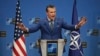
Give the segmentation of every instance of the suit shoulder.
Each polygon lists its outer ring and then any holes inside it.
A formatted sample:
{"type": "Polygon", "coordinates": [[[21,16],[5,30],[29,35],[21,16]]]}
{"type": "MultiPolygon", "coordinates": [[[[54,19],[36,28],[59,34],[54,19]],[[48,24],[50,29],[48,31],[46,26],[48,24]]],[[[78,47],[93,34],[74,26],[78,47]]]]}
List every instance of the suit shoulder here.
{"type": "Polygon", "coordinates": [[[65,19],[63,18],[56,18],[57,21],[63,21],[65,19]]]}

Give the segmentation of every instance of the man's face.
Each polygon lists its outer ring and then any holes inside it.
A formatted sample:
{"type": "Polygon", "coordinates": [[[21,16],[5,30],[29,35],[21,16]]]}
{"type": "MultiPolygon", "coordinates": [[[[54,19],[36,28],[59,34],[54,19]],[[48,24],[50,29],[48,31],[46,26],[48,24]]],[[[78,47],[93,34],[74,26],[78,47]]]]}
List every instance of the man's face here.
{"type": "Polygon", "coordinates": [[[54,20],[56,16],[56,8],[55,7],[53,8],[48,8],[48,11],[46,12],[48,17],[52,20],[54,20]]]}

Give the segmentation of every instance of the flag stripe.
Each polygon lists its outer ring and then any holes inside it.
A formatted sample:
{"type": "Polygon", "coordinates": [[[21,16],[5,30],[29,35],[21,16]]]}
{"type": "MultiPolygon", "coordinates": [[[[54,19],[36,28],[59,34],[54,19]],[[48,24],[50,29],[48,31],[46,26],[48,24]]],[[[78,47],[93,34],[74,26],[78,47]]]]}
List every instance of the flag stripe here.
{"type": "Polygon", "coordinates": [[[18,41],[20,45],[20,50],[22,47],[22,51],[25,55],[26,53],[25,41],[24,43],[23,41],[24,37],[21,37],[18,41]]]}
{"type": "Polygon", "coordinates": [[[17,42],[16,40],[16,43],[20,49],[24,56],[25,54],[26,56],[26,53],[24,49],[23,50],[23,46],[21,46],[21,42],[22,42],[24,41],[20,41],[22,37],[20,39],[19,38],[17,42]]]}
{"type": "Polygon", "coordinates": [[[23,36],[25,35],[21,36],[22,37],[18,40],[21,45],[25,51],[26,52],[25,42],[25,38],[23,36]]]}
{"type": "MultiPolygon", "coordinates": [[[[18,44],[16,43],[18,42],[14,42],[14,47],[16,51],[17,51],[20,56],[23,56],[23,54],[20,49],[18,44]]],[[[16,53],[15,54],[16,56],[16,53]]]]}
{"type": "Polygon", "coordinates": [[[24,44],[25,44],[25,36],[24,35],[20,36],[23,38],[21,38],[24,44]]]}
{"type": "Polygon", "coordinates": [[[14,53],[17,55],[18,53],[22,56],[22,55],[27,56],[26,52],[26,48],[24,44],[26,43],[23,42],[24,38],[25,37],[21,37],[17,40],[16,41],[15,43],[14,41],[14,47],[15,45],[14,51],[19,51],[14,53]],[[16,49],[18,50],[15,50],[16,49]]]}
{"type": "Polygon", "coordinates": [[[13,56],[20,56],[16,49],[13,47],[13,56]]]}

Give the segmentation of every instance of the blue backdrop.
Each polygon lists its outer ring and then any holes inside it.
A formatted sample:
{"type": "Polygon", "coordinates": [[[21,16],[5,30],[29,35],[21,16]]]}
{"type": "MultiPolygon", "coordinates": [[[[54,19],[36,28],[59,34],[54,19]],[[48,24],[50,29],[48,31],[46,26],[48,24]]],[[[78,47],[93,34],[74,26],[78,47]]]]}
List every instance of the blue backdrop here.
{"type": "MultiPolygon", "coordinates": [[[[82,42],[87,42],[87,48],[83,48],[84,52],[84,56],[100,56],[100,28],[100,0],[77,0],[77,8],[79,19],[82,16],[86,16],[88,21],[87,22],[81,29],[80,32],[81,30],[81,38],[82,42]],[[98,36],[94,36],[88,35],[88,30],[92,30],[90,29],[97,29],[99,30],[99,34],[98,36]],[[99,23],[98,20],[98,16],[99,18],[99,23]]],[[[64,18],[68,24],[71,24],[72,15],[72,11],[73,3],[74,0],[58,0],[60,1],[56,0],[20,0],[21,11],[23,22],[27,27],[29,27],[33,25],[31,24],[30,23],[30,19],[37,17],[41,18],[45,18],[46,16],[45,11],[45,7],[49,4],[54,4],[56,6],[57,10],[57,17],[64,18]]],[[[0,56],[11,56],[12,54],[10,47],[11,47],[13,41],[14,31],[14,25],[10,24],[8,24],[7,20],[15,17],[16,8],[16,4],[17,0],[0,0],[0,31],[6,31],[6,37],[0,37],[0,56]]],[[[40,38],[40,34],[41,35],[39,31],[38,32],[30,34],[26,38],[26,45],[28,56],[39,56],[38,49],[34,48],[32,48],[32,43],[36,42],[36,40],[40,38]]],[[[65,37],[67,38],[68,42],[66,45],[66,50],[67,50],[64,54],[64,56],[68,56],[68,52],[69,46],[70,38],[69,36],[65,37]]],[[[64,30],[62,33],[64,37],[64,30]]]]}

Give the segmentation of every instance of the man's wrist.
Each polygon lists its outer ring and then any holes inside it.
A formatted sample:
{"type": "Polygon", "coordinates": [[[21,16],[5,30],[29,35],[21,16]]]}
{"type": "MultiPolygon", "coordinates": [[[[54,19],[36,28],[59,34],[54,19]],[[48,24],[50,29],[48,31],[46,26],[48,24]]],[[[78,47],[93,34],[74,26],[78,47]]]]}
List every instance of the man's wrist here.
{"type": "Polygon", "coordinates": [[[26,27],[24,32],[25,34],[29,33],[29,29],[27,28],[26,27]]]}
{"type": "Polygon", "coordinates": [[[75,24],[75,29],[79,29],[81,27],[78,23],[76,26],[75,24]]]}
{"type": "Polygon", "coordinates": [[[30,29],[26,28],[26,32],[29,32],[29,30],[30,29]]]}

